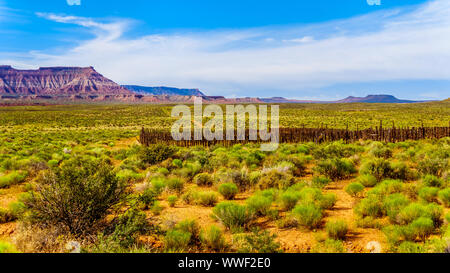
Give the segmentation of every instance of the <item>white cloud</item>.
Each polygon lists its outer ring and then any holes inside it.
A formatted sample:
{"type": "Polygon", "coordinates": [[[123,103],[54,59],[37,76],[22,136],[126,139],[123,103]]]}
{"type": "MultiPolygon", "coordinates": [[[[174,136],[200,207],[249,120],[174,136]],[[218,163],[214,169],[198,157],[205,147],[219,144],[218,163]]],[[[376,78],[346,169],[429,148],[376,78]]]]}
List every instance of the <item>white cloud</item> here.
{"type": "Polygon", "coordinates": [[[67,4],[71,6],[77,5],[78,6],[82,5],[81,4],[81,0],[67,0],[67,4]]]}
{"type": "Polygon", "coordinates": [[[125,37],[129,26],[127,20],[104,22],[87,18],[40,13],[39,16],[61,23],[74,24],[88,28],[95,34],[95,38],[83,42],[59,55],[43,52],[29,52],[25,61],[2,60],[1,63],[10,63],[21,67],[64,65],[94,66],[98,71],[120,83],[151,85],[164,85],[201,88],[211,94],[243,94],[247,91],[256,90],[293,91],[308,88],[317,88],[341,83],[398,80],[450,80],[450,0],[436,0],[412,9],[385,11],[350,19],[308,26],[289,26],[273,28],[261,28],[238,30],[204,31],[163,34],[155,34],[131,39],[125,37]]]}

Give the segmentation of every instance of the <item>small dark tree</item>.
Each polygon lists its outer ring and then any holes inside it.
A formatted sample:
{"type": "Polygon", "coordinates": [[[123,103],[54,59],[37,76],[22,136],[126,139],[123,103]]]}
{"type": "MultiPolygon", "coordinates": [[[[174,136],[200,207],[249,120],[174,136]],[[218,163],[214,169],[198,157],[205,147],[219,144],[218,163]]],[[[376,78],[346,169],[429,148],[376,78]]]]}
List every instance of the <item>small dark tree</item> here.
{"type": "Polygon", "coordinates": [[[59,168],[53,170],[49,170],[40,177],[40,184],[30,200],[27,203],[32,212],[32,220],[43,225],[60,225],[68,229],[72,234],[79,235],[84,234],[92,230],[100,221],[104,219],[112,207],[120,202],[124,196],[125,190],[125,185],[121,184],[113,171],[111,166],[105,162],[92,161],[79,158],[76,158],[68,161],[59,168]]]}

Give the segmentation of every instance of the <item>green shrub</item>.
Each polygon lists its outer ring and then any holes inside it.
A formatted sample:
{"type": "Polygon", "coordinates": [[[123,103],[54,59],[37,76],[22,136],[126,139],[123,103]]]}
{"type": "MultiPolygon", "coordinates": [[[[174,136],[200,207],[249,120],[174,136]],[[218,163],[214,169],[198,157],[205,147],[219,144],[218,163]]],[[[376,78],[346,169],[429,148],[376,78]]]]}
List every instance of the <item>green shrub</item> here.
{"type": "Polygon", "coordinates": [[[364,174],[359,176],[358,176],[356,180],[357,182],[362,184],[365,187],[374,187],[378,182],[376,177],[370,174],[364,174]]]}
{"type": "Polygon", "coordinates": [[[23,171],[13,171],[8,174],[1,176],[0,177],[0,189],[2,188],[6,188],[20,183],[24,181],[27,176],[27,173],[23,171]]]}
{"type": "Polygon", "coordinates": [[[176,167],[177,168],[182,168],[183,162],[179,159],[174,159],[172,162],[172,166],[176,167]]]}
{"type": "Polygon", "coordinates": [[[158,173],[163,175],[165,176],[169,174],[170,173],[168,169],[166,168],[158,168],[157,171],[158,173]]]}
{"type": "Polygon", "coordinates": [[[312,203],[309,203],[305,204],[299,204],[292,210],[292,214],[295,218],[297,221],[299,225],[312,229],[316,228],[321,224],[322,216],[322,212],[321,208],[312,203]]]}
{"type": "Polygon", "coordinates": [[[152,206],[155,202],[158,194],[157,194],[153,188],[148,188],[144,190],[144,191],[140,196],[139,194],[138,200],[143,203],[144,207],[144,209],[146,209],[152,206]]]}
{"type": "Polygon", "coordinates": [[[322,161],[319,162],[316,168],[317,171],[321,174],[333,180],[343,179],[348,177],[352,174],[356,172],[356,170],[352,162],[348,160],[344,159],[336,158],[332,158],[334,159],[329,159],[322,161]]]}
{"type": "Polygon", "coordinates": [[[329,194],[325,194],[320,197],[317,203],[321,209],[331,209],[335,204],[337,200],[337,196],[336,195],[332,193],[327,193],[329,194]]]}
{"type": "Polygon", "coordinates": [[[439,190],[439,188],[431,187],[424,187],[419,190],[419,197],[423,200],[427,202],[432,202],[436,201],[439,190]]]}
{"type": "Polygon", "coordinates": [[[348,231],[348,226],[346,222],[342,220],[335,220],[337,221],[332,221],[327,223],[326,225],[326,229],[327,233],[330,238],[338,240],[338,239],[341,240],[345,239],[346,235],[348,231]]]}
{"type": "Polygon", "coordinates": [[[220,185],[218,189],[219,193],[227,200],[232,200],[238,192],[239,191],[237,186],[235,184],[231,183],[224,183],[220,185]]]}
{"type": "Polygon", "coordinates": [[[322,243],[318,243],[312,250],[313,253],[343,253],[345,252],[345,248],[342,242],[338,240],[331,239],[327,239],[322,243]]]}
{"type": "Polygon", "coordinates": [[[413,233],[415,237],[419,237],[422,241],[425,241],[426,237],[427,237],[432,234],[432,233],[434,229],[434,225],[433,220],[430,219],[425,217],[420,217],[412,222],[410,225],[411,230],[413,233]]]}
{"type": "Polygon", "coordinates": [[[69,229],[72,234],[81,234],[87,232],[99,222],[107,216],[113,206],[119,203],[124,196],[125,189],[125,185],[121,184],[112,169],[110,165],[105,162],[92,161],[79,158],[75,158],[65,162],[60,168],[48,172],[41,177],[40,186],[37,191],[27,203],[27,206],[31,208],[34,221],[52,225],[61,225],[69,229]]]}
{"type": "Polygon", "coordinates": [[[329,178],[321,176],[314,176],[312,179],[312,184],[310,185],[314,186],[312,187],[323,188],[331,182],[331,180],[329,178]]]}
{"type": "Polygon", "coordinates": [[[151,207],[150,206],[150,211],[155,215],[160,215],[164,208],[165,207],[162,207],[158,201],[155,201],[151,207]]]}
{"type": "Polygon", "coordinates": [[[416,176],[412,172],[404,162],[394,162],[392,163],[391,164],[391,172],[389,176],[390,178],[404,180],[408,180],[413,178],[416,176]]]}
{"type": "Polygon", "coordinates": [[[397,222],[397,217],[399,212],[410,203],[409,199],[402,194],[398,193],[397,193],[386,196],[383,202],[383,205],[387,214],[392,222],[397,222]]]}
{"type": "Polygon", "coordinates": [[[417,243],[407,241],[400,244],[397,250],[398,253],[424,253],[425,251],[423,246],[417,243]]]}
{"type": "Polygon", "coordinates": [[[148,147],[142,147],[139,153],[139,159],[143,162],[147,164],[153,165],[163,161],[169,158],[175,153],[175,149],[173,147],[166,145],[162,144],[159,144],[148,147]]]}
{"type": "Polygon", "coordinates": [[[380,181],[385,178],[389,178],[392,172],[391,166],[389,162],[389,161],[386,160],[382,158],[378,158],[364,162],[360,169],[360,174],[365,175],[372,175],[378,181],[380,181]]]}
{"type": "Polygon", "coordinates": [[[256,215],[262,216],[266,215],[271,206],[272,202],[273,202],[273,198],[269,196],[264,196],[260,194],[255,194],[255,195],[251,197],[246,200],[246,204],[249,210],[253,211],[256,215]]]}
{"type": "Polygon", "coordinates": [[[426,158],[418,162],[418,169],[422,174],[427,175],[427,174],[432,175],[439,177],[441,176],[448,167],[448,159],[442,159],[437,157],[435,158],[426,158]]]}
{"type": "Polygon", "coordinates": [[[167,181],[167,188],[172,191],[178,192],[178,193],[183,191],[184,187],[184,181],[178,178],[174,177],[173,178],[169,178],[167,181]]]}
{"type": "Polygon", "coordinates": [[[168,202],[170,207],[174,207],[178,199],[179,198],[175,195],[171,195],[169,196],[168,196],[167,200],[168,202]]]}
{"type": "Polygon", "coordinates": [[[167,186],[167,181],[165,178],[157,176],[158,177],[153,177],[150,181],[150,185],[153,191],[158,195],[162,193],[165,189],[167,186]]]}
{"type": "Polygon", "coordinates": [[[287,173],[277,171],[279,170],[274,169],[267,172],[262,175],[259,180],[258,184],[258,188],[262,190],[271,188],[284,189],[288,188],[289,187],[295,183],[295,180],[292,175],[291,175],[287,173]]]}
{"type": "Polygon", "coordinates": [[[296,191],[291,190],[287,190],[281,194],[279,198],[281,205],[282,208],[287,211],[290,210],[292,210],[295,206],[300,198],[300,193],[296,191]]]}
{"type": "Polygon", "coordinates": [[[421,204],[417,203],[412,203],[402,209],[398,214],[398,219],[400,224],[408,224],[425,214],[425,206],[421,204]]]}
{"type": "Polygon", "coordinates": [[[439,199],[444,206],[449,207],[450,207],[450,188],[446,188],[446,189],[439,191],[438,195],[439,197],[439,199]]]}
{"type": "Polygon", "coordinates": [[[147,230],[149,226],[146,220],[146,213],[142,212],[135,209],[131,209],[119,216],[116,223],[114,223],[114,231],[111,235],[110,238],[119,244],[122,248],[128,248],[136,244],[139,235],[144,234],[147,230]]]}
{"type": "Polygon", "coordinates": [[[199,191],[195,188],[191,188],[181,196],[182,200],[187,204],[193,205],[195,202],[198,198],[199,191]]]}
{"type": "Polygon", "coordinates": [[[187,248],[191,239],[191,233],[180,230],[173,229],[168,231],[167,232],[164,239],[164,245],[167,251],[185,251],[187,248]]]}
{"type": "Polygon", "coordinates": [[[206,173],[199,173],[201,174],[197,174],[194,178],[194,183],[195,183],[200,186],[210,186],[213,184],[213,180],[210,174],[206,173]]]}
{"type": "Polygon", "coordinates": [[[229,229],[242,228],[240,227],[246,228],[249,226],[254,217],[254,213],[245,206],[241,205],[228,201],[222,202],[216,205],[213,210],[213,213],[216,219],[220,221],[229,229]]]}
{"type": "Polygon", "coordinates": [[[356,182],[354,183],[350,183],[345,189],[346,192],[350,195],[354,197],[358,196],[363,191],[365,187],[360,183],[356,182]]]}
{"type": "Polygon", "coordinates": [[[218,201],[218,197],[216,193],[214,192],[199,192],[197,196],[197,201],[196,199],[197,204],[208,207],[212,207],[215,206],[218,201]]]}
{"type": "Polygon", "coordinates": [[[443,214],[442,207],[436,204],[432,203],[425,205],[418,203],[412,203],[402,209],[398,215],[399,223],[404,224],[408,224],[421,217],[430,218],[433,222],[435,227],[438,227],[442,222],[441,218],[443,214]]]}
{"type": "Polygon", "coordinates": [[[16,253],[18,252],[15,247],[15,246],[11,244],[6,242],[0,241],[0,254],[11,253],[16,253]]]}
{"type": "Polygon", "coordinates": [[[280,244],[274,240],[278,237],[274,234],[270,234],[270,232],[266,230],[262,231],[259,229],[254,229],[251,234],[244,235],[243,242],[242,246],[238,250],[239,253],[278,253],[282,252],[280,248],[280,244]]]}
{"type": "Polygon", "coordinates": [[[175,229],[178,230],[186,232],[190,234],[191,234],[191,238],[190,242],[194,244],[200,241],[200,228],[198,224],[195,220],[191,219],[186,219],[182,221],[181,221],[175,225],[175,229]]]}
{"type": "Polygon", "coordinates": [[[387,147],[377,147],[371,150],[371,154],[376,157],[388,159],[388,158],[392,157],[393,154],[391,149],[387,147]]]}
{"type": "Polygon", "coordinates": [[[441,179],[433,175],[427,175],[423,177],[422,182],[425,186],[430,187],[438,187],[438,188],[442,187],[443,183],[441,179]]]}
{"type": "Polygon", "coordinates": [[[354,209],[355,213],[363,217],[369,216],[374,217],[380,217],[384,215],[384,211],[383,204],[379,197],[378,197],[374,195],[369,195],[369,196],[361,200],[361,201],[354,209]]]}
{"type": "Polygon", "coordinates": [[[5,223],[11,222],[16,220],[17,219],[10,211],[6,209],[0,208],[0,224],[5,223]]]}
{"type": "Polygon", "coordinates": [[[220,251],[226,248],[226,244],[224,236],[221,230],[216,226],[210,226],[205,230],[201,232],[200,237],[202,244],[209,249],[215,251],[220,251]]]}

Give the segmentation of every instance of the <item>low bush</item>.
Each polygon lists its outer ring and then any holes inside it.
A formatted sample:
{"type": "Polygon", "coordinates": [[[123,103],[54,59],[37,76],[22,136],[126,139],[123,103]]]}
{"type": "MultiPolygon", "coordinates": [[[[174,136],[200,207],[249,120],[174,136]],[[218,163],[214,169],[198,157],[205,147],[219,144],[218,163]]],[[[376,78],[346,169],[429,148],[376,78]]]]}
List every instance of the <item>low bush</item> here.
{"type": "Polygon", "coordinates": [[[173,147],[166,145],[162,144],[159,144],[148,147],[142,147],[138,155],[140,160],[145,163],[151,165],[153,165],[163,161],[169,158],[175,153],[175,149],[173,147]]]}
{"type": "Polygon", "coordinates": [[[178,178],[174,177],[170,178],[169,178],[166,183],[167,183],[167,188],[172,191],[177,192],[179,193],[183,191],[184,187],[184,181],[178,178]]]}
{"type": "Polygon", "coordinates": [[[438,195],[439,199],[444,206],[449,207],[450,207],[450,188],[446,188],[446,189],[439,191],[438,195]]]}
{"type": "Polygon", "coordinates": [[[443,183],[442,179],[439,178],[433,175],[425,175],[422,179],[423,186],[424,185],[428,187],[438,187],[438,188],[442,187],[443,183]]]}
{"type": "Polygon", "coordinates": [[[23,171],[13,171],[9,173],[0,177],[0,189],[2,188],[6,188],[20,183],[24,181],[27,176],[27,173],[23,171]]]}
{"type": "Polygon", "coordinates": [[[337,196],[336,195],[332,193],[327,193],[329,194],[325,194],[320,197],[317,203],[318,203],[319,207],[323,209],[329,209],[333,208],[337,200],[337,196]]]}
{"type": "Polygon", "coordinates": [[[15,247],[15,246],[11,244],[6,242],[0,241],[0,254],[11,253],[18,253],[18,252],[15,247]]]}
{"type": "Polygon", "coordinates": [[[279,243],[274,240],[278,237],[274,234],[270,234],[270,232],[266,230],[262,231],[259,229],[254,229],[251,234],[246,234],[243,238],[243,242],[241,246],[238,250],[238,252],[243,253],[278,253],[282,252],[281,248],[279,243]]]}
{"type": "Polygon", "coordinates": [[[330,238],[338,240],[338,239],[341,240],[345,239],[346,235],[348,231],[348,226],[346,222],[342,220],[335,220],[337,221],[332,221],[327,223],[326,225],[326,229],[327,233],[330,238]]]}
{"type": "Polygon", "coordinates": [[[213,192],[209,192],[207,191],[205,192],[200,192],[197,194],[196,201],[197,204],[207,207],[211,207],[215,206],[218,201],[218,198],[217,193],[213,192]]]}
{"type": "Polygon", "coordinates": [[[355,213],[363,217],[370,216],[375,218],[378,217],[382,217],[384,214],[384,209],[382,201],[380,198],[374,195],[369,195],[369,196],[361,200],[361,201],[354,209],[355,213]]]}
{"type": "Polygon", "coordinates": [[[99,222],[104,219],[112,207],[120,202],[124,196],[125,190],[125,185],[121,184],[109,164],[102,162],[86,160],[79,158],[75,158],[65,162],[59,169],[45,173],[40,179],[40,184],[32,198],[27,202],[27,206],[31,208],[33,219],[38,222],[53,225],[61,225],[67,228],[72,234],[81,234],[87,232],[99,222]]]}
{"type": "Polygon", "coordinates": [[[16,220],[17,219],[10,211],[6,209],[0,208],[0,224],[11,222],[16,220]]]}
{"type": "Polygon", "coordinates": [[[316,228],[321,224],[322,218],[322,209],[314,204],[312,203],[309,203],[305,204],[300,204],[296,205],[292,212],[293,218],[294,216],[299,225],[312,229],[316,228]]]}
{"type": "Polygon", "coordinates": [[[226,244],[225,239],[223,233],[219,227],[215,226],[211,226],[204,230],[202,231],[200,235],[200,239],[203,245],[209,249],[215,251],[221,251],[225,249],[226,248],[226,244]]]}
{"type": "Polygon", "coordinates": [[[352,162],[348,160],[344,159],[336,158],[332,158],[334,159],[329,159],[322,161],[320,161],[315,169],[316,169],[316,171],[323,175],[324,175],[332,180],[336,180],[346,178],[350,176],[352,174],[356,172],[356,170],[352,162]]]}
{"type": "Polygon", "coordinates": [[[331,181],[329,178],[322,176],[314,176],[312,179],[312,183],[310,184],[314,187],[321,188],[323,188],[328,185],[331,181]]]}
{"type": "Polygon", "coordinates": [[[286,190],[288,191],[283,192],[279,197],[282,209],[288,211],[288,210],[292,210],[295,206],[300,198],[300,193],[296,191],[290,190],[286,190]]]}
{"type": "Polygon", "coordinates": [[[254,218],[254,212],[250,210],[245,206],[234,203],[235,202],[225,201],[227,202],[222,202],[216,205],[213,210],[214,217],[221,222],[229,229],[247,228],[251,223],[254,218]]]}
{"type": "Polygon", "coordinates": [[[148,188],[144,190],[144,191],[140,196],[139,194],[138,200],[144,205],[144,209],[148,209],[149,207],[153,206],[156,201],[156,199],[158,195],[153,188],[148,188]]]}
{"type": "Polygon", "coordinates": [[[428,157],[423,159],[418,162],[418,169],[422,174],[427,175],[431,175],[435,176],[440,177],[448,167],[449,161],[448,163],[448,159],[442,159],[438,157],[430,158],[429,159],[428,157]]]}
{"type": "Polygon", "coordinates": [[[238,192],[239,191],[237,186],[235,184],[231,183],[222,183],[218,188],[219,193],[227,200],[232,200],[238,192]]]}
{"type": "Polygon", "coordinates": [[[135,209],[131,209],[119,216],[117,220],[114,224],[114,230],[110,237],[113,241],[118,243],[121,247],[125,248],[129,248],[137,243],[138,236],[144,234],[148,230],[149,226],[146,220],[146,213],[142,212],[135,209]]]}
{"type": "Polygon", "coordinates": [[[356,181],[361,184],[365,187],[375,187],[378,182],[376,177],[370,174],[364,174],[357,177],[356,181]]]}
{"type": "Polygon", "coordinates": [[[179,198],[175,195],[171,195],[169,196],[168,196],[167,200],[168,202],[170,207],[174,207],[178,199],[179,198]]]}
{"type": "Polygon", "coordinates": [[[338,240],[331,239],[327,239],[322,243],[318,243],[312,250],[313,253],[343,253],[345,252],[345,248],[342,242],[338,240]]]}
{"type": "Polygon", "coordinates": [[[400,244],[397,250],[398,253],[424,253],[425,251],[424,247],[421,245],[417,243],[407,241],[400,244]]]}
{"type": "Polygon", "coordinates": [[[438,191],[439,193],[439,188],[433,187],[424,187],[420,189],[418,194],[421,199],[426,202],[433,202],[437,201],[438,191]]]}
{"type": "Polygon", "coordinates": [[[198,186],[212,186],[213,182],[213,180],[210,174],[206,173],[200,173],[195,176],[193,180],[198,186]]]}
{"type": "Polygon", "coordinates": [[[414,237],[419,237],[421,241],[425,241],[426,238],[433,233],[434,229],[434,225],[433,220],[430,219],[425,217],[420,217],[412,222],[409,226],[414,237]]]}
{"type": "Polygon", "coordinates": [[[400,193],[396,193],[386,196],[386,197],[383,202],[383,205],[387,216],[390,218],[391,222],[397,223],[398,219],[397,217],[400,211],[410,203],[410,200],[402,194],[400,193]]]}
{"type": "Polygon", "coordinates": [[[281,172],[275,169],[274,169],[264,173],[263,173],[259,180],[258,184],[258,188],[262,190],[271,188],[284,189],[288,188],[289,187],[295,183],[295,180],[293,176],[287,173],[281,172]]]}
{"type": "Polygon", "coordinates": [[[257,216],[262,216],[266,215],[272,205],[273,199],[271,196],[264,196],[261,194],[259,194],[258,193],[253,196],[249,198],[246,200],[246,204],[249,210],[253,211],[257,216]]]}
{"type": "Polygon", "coordinates": [[[191,238],[191,233],[180,230],[172,229],[168,231],[167,232],[164,238],[164,245],[166,250],[169,251],[173,251],[177,252],[184,251],[186,250],[190,242],[191,238]]]}
{"type": "Polygon", "coordinates": [[[346,192],[350,195],[354,197],[356,197],[362,193],[365,187],[360,183],[356,182],[354,183],[350,183],[345,189],[346,192]]]}
{"type": "Polygon", "coordinates": [[[372,175],[377,181],[381,181],[382,179],[389,178],[392,172],[392,169],[390,163],[386,160],[382,158],[375,158],[377,159],[369,160],[363,163],[360,169],[360,174],[365,175],[372,175]]]}
{"type": "Polygon", "coordinates": [[[200,228],[198,224],[195,220],[191,219],[186,219],[176,224],[174,228],[177,230],[183,231],[188,233],[191,234],[191,238],[190,242],[191,244],[195,244],[199,242],[200,238],[200,228]]]}

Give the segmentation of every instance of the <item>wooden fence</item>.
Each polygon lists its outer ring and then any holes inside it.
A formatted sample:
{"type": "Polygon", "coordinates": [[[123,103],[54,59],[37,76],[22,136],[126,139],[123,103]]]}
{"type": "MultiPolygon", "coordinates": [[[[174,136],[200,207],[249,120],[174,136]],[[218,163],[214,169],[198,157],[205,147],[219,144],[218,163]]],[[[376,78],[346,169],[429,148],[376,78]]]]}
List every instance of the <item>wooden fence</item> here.
{"type": "MultiPolygon", "coordinates": [[[[394,127],[388,128],[383,128],[381,122],[379,127],[371,128],[360,130],[337,129],[323,128],[279,128],[279,143],[290,143],[313,142],[318,143],[342,140],[347,143],[361,140],[374,140],[384,142],[399,142],[407,140],[434,139],[439,139],[445,137],[450,137],[450,127],[425,127],[399,128],[394,127]]],[[[249,136],[250,130],[246,130],[246,136],[244,141],[232,140],[216,140],[212,141],[204,140],[194,140],[193,134],[190,140],[175,141],[172,137],[170,131],[142,128],[139,139],[141,144],[147,146],[151,144],[164,143],[170,145],[176,145],[185,147],[194,146],[209,146],[219,144],[226,146],[231,146],[238,143],[244,144],[247,143],[266,143],[260,140],[253,141],[249,140],[249,136]]]]}

